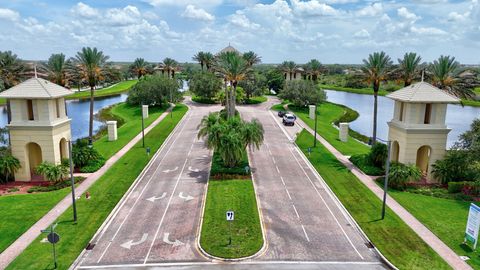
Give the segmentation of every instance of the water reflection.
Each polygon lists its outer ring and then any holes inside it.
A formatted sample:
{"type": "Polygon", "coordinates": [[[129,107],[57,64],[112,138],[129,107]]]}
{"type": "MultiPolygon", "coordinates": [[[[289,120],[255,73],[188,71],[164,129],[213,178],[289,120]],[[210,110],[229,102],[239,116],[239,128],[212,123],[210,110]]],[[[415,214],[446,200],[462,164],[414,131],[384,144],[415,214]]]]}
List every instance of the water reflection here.
{"type": "MultiPolygon", "coordinates": [[[[357,120],[351,123],[351,128],[367,136],[372,136],[373,120],[373,96],[339,91],[326,90],[328,101],[345,105],[359,112],[360,116],[357,120]]],[[[453,130],[448,134],[447,146],[451,147],[458,138],[458,136],[470,128],[470,125],[474,119],[480,117],[480,107],[476,107],[456,105],[449,104],[446,119],[447,126],[453,130]]],[[[391,120],[393,116],[393,110],[394,102],[390,99],[380,96],[378,99],[378,119],[377,136],[382,139],[386,139],[388,136],[388,127],[387,122],[391,120]]]]}

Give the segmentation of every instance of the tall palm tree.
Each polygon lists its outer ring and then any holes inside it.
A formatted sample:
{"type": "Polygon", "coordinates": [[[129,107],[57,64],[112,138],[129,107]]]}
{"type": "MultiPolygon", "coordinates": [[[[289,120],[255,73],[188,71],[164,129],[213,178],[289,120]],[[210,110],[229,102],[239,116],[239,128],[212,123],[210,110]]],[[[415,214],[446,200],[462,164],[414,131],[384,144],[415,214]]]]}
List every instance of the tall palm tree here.
{"type": "Polygon", "coordinates": [[[76,57],[81,71],[84,78],[88,83],[90,87],[90,107],[89,130],[89,145],[92,145],[93,141],[93,123],[94,101],[94,89],[98,82],[102,80],[102,72],[105,65],[109,57],[105,55],[102,51],[97,50],[97,48],[83,47],[81,51],[77,52],[76,57]]]}
{"type": "Polygon", "coordinates": [[[398,59],[399,66],[397,70],[400,76],[404,82],[404,87],[411,85],[416,75],[418,75],[420,63],[422,58],[420,56],[413,52],[408,52],[410,53],[405,53],[403,59],[398,59]]]}
{"type": "Polygon", "coordinates": [[[206,52],[204,55],[204,63],[206,67],[207,71],[210,71],[212,68],[214,64],[215,60],[215,58],[213,54],[209,52],[206,52]]]}
{"type": "Polygon", "coordinates": [[[311,59],[305,66],[305,70],[306,68],[307,74],[311,77],[309,78],[316,82],[318,79],[323,70],[323,66],[322,66],[321,62],[316,59],[311,59]]]}
{"type": "Polygon", "coordinates": [[[82,84],[84,81],[84,77],[81,69],[80,64],[77,59],[72,57],[67,60],[65,64],[66,73],[69,75],[69,79],[71,82],[75,82],[77,85],[78,91],[80,91],[82,84]]]}
{"type": "Polygon", "coordinates": [[[202,71],[204,70],[205,60],[205,52],[201,51],[199,52],[192,57],[192,60],[197,61],[201,66],[202,71]]]}
{"type": "Polygon", "coordinates": [[[458,76],[461,71],[459,67],[459,63],[455,61],[455,57],[445,56],[442,55],[430,65],[429,69],[431,74],[432,80],[432,84],[441,89],[451,94],[461,98],[472,98],[476,96],[473,89],[477,84],[468,84],[458,76]]]}
{"type": "Polygon", "coordinates": [[[368,59],[363,59],[364,66],[362,68],[363,76],[367,83],[372,85],[374,93],[374,104],[373,135],[372,134],[373,141],[373,145],[376,141],[377,127],[377,118],[378,92],[382,81],[386,81],[388,77],[389,73],[389,69],[392,64],[390,57],[386,53],[382,51],[383,52],[375,52],[369,55],[368,59]]]}
{"type": "Polygon", "coordinates": [[[168,78],[174,78],[175,74],[175,71],[178,70],[178,63],[176,60],[167,57],[167,58],[164,59],[162,63],[163,68],[162,72],[166,72],[168,78]]]}
{"type": "Polygon", "coordinates": [[[216,71],[223,75],[225,81],[230,82],[230,88],[225,88],[226,94],[226,100],[227,114],[229,118],[233,117],[235,114],[235,110],[236,90],[238,82],[244,79],[246,75],[250,68],[248,64],[242,56],[235,52],[223,52],[218,55],[215,63],[215,67],[216,71]]]}
{"type": "Polygon", "coordinates": [[[252,51],[248,51],[250,52],[247,52],[242,55],[244,59],[250,67],[256,64],[262,63],[261,62],[261,57],[256,54],[256,53],[252,51]]]}
{"type": "Polygon", "coordinates": [[[17,84],[24,78],[25,66],[23,62],[18,58],[16,54],[14,54],[10,51],[0,52],[0,91],[11,87],[17,84]]]}
{"type": "Polygon", "coordinates": [[[293,61],[285,61],[280,65],[280,69],[284,72],[289,75],[289,79],[292,80],[293,75],[298,67],[296,63],[293,61]]]}
{"type": "Polygon", "coordinates": [[[147,62],[142,58],[136,58],[132,64],[131,63],[130,69],[137,75],[137,79],[139,79],[143,76],[147,74],[148,72],[149,63],[147,62]]]}
{"type": "Polygon", "coordinates": [[[49,80],[53,82],[62,86],[66,86],[68,77],[67,70],[67,63],[65,57],[66,56],[62,53],[58,54],[52,54],[49,58],[47,63],[47,67],[49,80]]]}

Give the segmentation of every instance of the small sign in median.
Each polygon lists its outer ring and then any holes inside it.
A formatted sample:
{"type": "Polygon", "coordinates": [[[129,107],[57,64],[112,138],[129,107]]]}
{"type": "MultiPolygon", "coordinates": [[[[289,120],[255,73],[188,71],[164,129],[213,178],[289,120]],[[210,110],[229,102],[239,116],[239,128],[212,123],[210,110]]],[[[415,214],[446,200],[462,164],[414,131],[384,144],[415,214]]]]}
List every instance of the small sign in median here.
{"type": "Polygon", "coordinates": [[[468,218],[465,235],[465,242],[469,242],[473,244],[473,249],[476,249],[476,246],[478,241],[478,237],[480,225],[480,207],[472,203],[471,202],[468,218]]]}
{"type": "Polygon", "coordinates": [[[234,211],[227,211],[226,214],[226,220],[229,221],[233,221],[234,219],[234,211]]]}

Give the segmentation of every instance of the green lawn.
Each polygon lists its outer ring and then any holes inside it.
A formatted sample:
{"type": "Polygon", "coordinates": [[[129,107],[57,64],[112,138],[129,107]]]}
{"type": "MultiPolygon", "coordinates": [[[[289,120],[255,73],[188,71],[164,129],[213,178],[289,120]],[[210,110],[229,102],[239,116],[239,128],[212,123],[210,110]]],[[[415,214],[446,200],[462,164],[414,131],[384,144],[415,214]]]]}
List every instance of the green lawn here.
{"type": "MultiPolygon", "coordinates": [[[[106,172],[89,190],[91,194],[91,200],[80,199],[77,203],[78,219],[77,225],[72,222],[72,211],[71,207],[60,216],[57,220],[59,224],[56,230],[61,237],[60,242],[56,245],[58,257],[59,269],[67,269],[81,252],[127,190],[146,165],[153,155],[147,156],[140,141],[106,172]]],[[[46,235],[41,235],[22,253],[9,265],[7,269],[52,269],[53,265],[51,255],[51,245],[39,242],[46,235]]],[[[182,104],[174,108],[173,118],[167,117],[146,136],[146,146],[150,147],[153,152],[157,151],[164,141],[187,111],[187,107],[182,104]]]]}
{"type": "MultiPolygon", "coordinates": [[[[127,91],[134,85],[139,81],[137,80],[131,80],[127,81],[123,81],[116,84],[110,87],[105,88],[103,89],[95,90],[94,92],[94,96],[97,97],[108,96],[122,93],[127,91]]],[[[67,99],[82,99],[89,98],[90,96],[90,91],[88,90],[79,92],[74,89],[71,90],[76,92],[75,93],[67,97],[67,99]]]]}
{"type": "Polygon", "coordinates": [[[2,252],[20,236],[49,211],[54,206],[62,199],[63,199],[70,190],[69,188],[50,192],[42,193],[15,195],[0,196],[0,248],[0,253],[2,252]]]}
{"type": "MultiPolygon", "coordinates": [[[[338,150],[343,154],[349,156],[357,154],[364,154],[369,152],[370,147],[353,139],[350,135],[347,142],[339,141],[339,130],[332,126],[332,123],[341,117],[345,112],[344,108],[335,104],[326,102],[319,105],[317,113],[318,114],[317,121],[317,132],[338,150]]],[[[309,118],[308,108],[302,109],[298,109],[292,106],[291,111],[306,123],[309,127],[314,128],[315,121],[309,118]]],[[[276,105],[271,108],[277,110],[283,109],[283,105],[276,105]]]]}
{"type": "Polygon", "coordinates": [[[471,257],[467,262],[476,269],[480,269],[480,255],[478,251],[474,252],[468,247],[462,244],[464,237],[470,202],[446,199],[405,192],[391,190],[389,194],[435,234],[446,244],[455,251],[459,255],[471,257]]]}
{"type": "MultiPolygon", "coordinates": [[[[321,144],[317,144],[317,148],[312,148],[312,152],[308,158],[346,208],[375,245],[389,261],[401,269],[451,269],[448,265],[394,213],[388,208],[386,212],[386,216],[384,220],[380,220],[381,210],[381,201],[325,148],[321,144]]],[[[312,147],[313,136],[304,130],[297,138],[297,144],[305,154],[308,147],[312,147]]]]}
{"type": "Polygon", "coordinates": [[[256,97],[251,97],[250,99],[245,101],[245,104],[259,104],[267,101],[268,100],[267,97],[263,96],[254,96],[256,97]]]}
{"type": "Polygon", "coordinates": [[[263,244],[263,240],[262,233],[253,184],[250,179],[244,179],[240,180],[210,180],[206,202],[200,242],[203,249],[211,255],[223,258],[239,258],[249,256],[254,254],[260,250],[263,244]],[[235,220],[230,223],[226,220],[226,211],[233,210],[235,213],[235,220]],[[232,240],[231,245],[229,245],[229,239],[230,235],[232,240]]]}
{"type": "MultiPolygon", "coordinates": [[[[124,120],[124,124],[117,129],[118,139],[115,141],[108,141],[108,135],[106,135],[94,142],[95,149],[107,160],[122,148],[139,133],[141,132],[141,118],[142,112],[140,106],[132,106],[125,103],[120,103],[112,107],[111,113],[118,117],[122,118],[124,120]]],[[[149,117],[143,121],[146,128],[161,115],[165,110],[165,108],[159,107],[149,107],[149,117]]]]}

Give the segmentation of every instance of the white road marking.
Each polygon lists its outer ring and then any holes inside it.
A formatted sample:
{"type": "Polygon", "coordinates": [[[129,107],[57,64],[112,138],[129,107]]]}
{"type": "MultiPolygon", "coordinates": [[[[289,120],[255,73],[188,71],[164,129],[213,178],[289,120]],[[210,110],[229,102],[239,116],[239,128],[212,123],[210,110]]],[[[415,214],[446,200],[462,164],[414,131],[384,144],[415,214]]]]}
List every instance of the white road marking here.
{"type": "Polygon", "coordinates": [[[147,240],[148,234],[149,233],[144,233],[142,237],[139,241],[136,241],[130,240],[120,245],[122,247],[127,249],[131,249],[131,247],[137,245],[141,244],[147,240]]]}
{"type": "Polygon", "coordinates": [[[280,174],[280,170],[279,170],[278,166],[275,165],[275,167],[278,173],[280,174]]]}
{"type": "Polygon", "coordinates": [[[194,197],[187,195],[188,196],[183,196],[183,192],[180,192],[179,195],[180,198],[186,200],[184,201],[189,201],[194,199],[194,197]]]}
{"type": "Polygon", "coordinates": [[[280,178],[284,186],[286,186],[286,185],[282,176],[280,176],[280,178]]]}
{"type": "Polygon", "coordinates": [[[173,169],[168,169],[161,172],[168,173],[173,172],[177,170],[178,170],[178,166],[173,169]]]}
{"type": "Polygon", "coordinates": [[[165,191],[161,196],[157,197],[153,196],[145,200],[147,200],[152,202],[156,202],[154,201],[159,200],[165,198],[167,194],[165,191]]]}
{"type": "Polygon", "coordinates": [[[304,225],[301,225],[302,228],[305,236],[308,242],[310,242],[310,240],[306,231],[304,225]]]}
{"type": "Polygon", "coordinates": [[[113,242],[109,241],[106,248],[104,249],[101,255],[97,261],[97,263],[99,263],[106,253],[106,252],[112,243],[113,242]]]}
{"type": "Polygon", "coordinates": [[[164,233],[163,242],[165,242],[165,243],[173,246],[174,247],[180,246],[185,244],[177,239],[173,242],[169,240],[169,235],[171,234],[167,233],[164,233]]]}
{"type": "Polygon", "coordinates": [[[146,264],[147,261],[157,237],[164,220],[164,219],[169,208],[171,202],[176,191],[176,189],[187,164],[188,158],[186,158],[180,173],[178,177],[171,195],[168,202],[161,219],[156,231],[156,232],[150,246],[146,256],[144,260],[144,264],[146,264]]]}
{"type": "Polygon", "coordinates": [[[197,169],[193,169],[190,165],[188,168],[189,171],[194,172],[198,172],[201,170],[197,169]]]}
{"type": "Polygon", "coordinates": [[[337,218],[320,193],[318,189],[313,182],[301,164],[296,156],[293,152],[291,147],[288,147],[291,153],[299,166],[309,181],[320,198],[328,210],[331,215],[334,219],[338,226],[341,230],[349,243],[356,252],[360,257],[363,261],[365,259],[357,249],[341,225],[337,218]]]}
{"type": "Polygon", "coordinates": [[[292,206],[298,219],[300,219],[300,217],[296,208],[294,204],[292,204],[292,206]]]}
{"type": "Polygon", "coordinates": [[[292,200],[292,199],[289,192],[287,188],[285,187],[286,192],[290,200],[292,200]]]}

